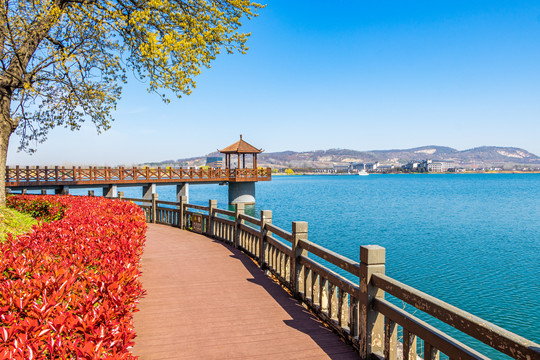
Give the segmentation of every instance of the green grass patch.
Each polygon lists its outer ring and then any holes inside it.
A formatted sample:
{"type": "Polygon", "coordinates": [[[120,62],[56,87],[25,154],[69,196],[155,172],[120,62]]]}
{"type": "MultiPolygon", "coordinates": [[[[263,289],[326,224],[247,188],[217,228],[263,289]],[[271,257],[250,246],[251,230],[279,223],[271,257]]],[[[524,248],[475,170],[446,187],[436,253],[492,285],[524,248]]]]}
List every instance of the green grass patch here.
{"type": "Polygon", "coordinates": [[[0,207],[0,242],[4,242],[6,240],[8,232],[14,235],[18,235],[30,231],[33,225],[38,224],[37,220],[31,216],[6,207],[0,207]]]}

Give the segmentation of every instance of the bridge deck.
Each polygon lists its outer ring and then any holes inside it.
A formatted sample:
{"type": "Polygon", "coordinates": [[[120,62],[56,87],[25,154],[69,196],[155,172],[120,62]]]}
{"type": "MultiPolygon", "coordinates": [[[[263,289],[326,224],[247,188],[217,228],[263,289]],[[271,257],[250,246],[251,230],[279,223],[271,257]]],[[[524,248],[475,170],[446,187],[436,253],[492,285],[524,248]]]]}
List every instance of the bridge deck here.
{"type": "Polygon", "coordinates": [[[148,294],[140,301],[140,311],[134,315],[134,324],[137,335],[132,352],[142,359],[243,359],[358,359],[356,353],[315,318],[278,285],[266,276],[247,256],[233,248],[203,236],[168,226],[149,224],[146,246],[142,261],[142,283],[148,294]]]}

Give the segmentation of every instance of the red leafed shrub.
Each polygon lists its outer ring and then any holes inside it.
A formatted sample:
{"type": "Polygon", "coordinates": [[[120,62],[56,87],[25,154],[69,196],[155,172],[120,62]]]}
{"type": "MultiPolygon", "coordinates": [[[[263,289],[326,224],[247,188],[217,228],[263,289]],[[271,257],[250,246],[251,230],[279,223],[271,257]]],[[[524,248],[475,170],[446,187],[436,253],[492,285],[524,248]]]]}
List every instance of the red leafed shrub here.
{"type": "Polygon", "coordinates": [[[146,226],[144,214],[139,207],[132,203],[95,197],[51,196],[11,196],[8,201],[9,206],[48,220],[60,219],[56,221],[42,223],[30,233],[8,238],[4,244],[0,243],[0,358],[19,359],[46,358],[75,359],[82,358],[87,359],[98,358],[130,359],[135,358],[127,349],[132,346],[135,335],[132,324],[132,315],[136,308],[137,301],[144,293],[139,280],[140,273],[138,267],[144,244],[146,226]]]}
{"type": "Polygon", "coordinates": [[[12,196],[7,198],[7,206],[19,211],[24,212],[35,218],[48,222],[62,219],[65,206],[57,201],[51,201],[33,196],[12,196]]]}

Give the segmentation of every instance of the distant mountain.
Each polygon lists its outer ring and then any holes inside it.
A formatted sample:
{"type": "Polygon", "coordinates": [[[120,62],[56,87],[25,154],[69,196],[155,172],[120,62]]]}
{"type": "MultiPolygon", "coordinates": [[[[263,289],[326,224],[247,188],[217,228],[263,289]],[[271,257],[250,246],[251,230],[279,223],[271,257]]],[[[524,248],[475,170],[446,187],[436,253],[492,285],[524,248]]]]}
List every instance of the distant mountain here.
{"type": "MultiPolygon", "coordinates": [[[[258,158],[259,166],[268,166],[274,168],[330,168],[338,164],[347,164],[359,162],[378,162],[382,164],[393,164],[397,165],[404,164],[410,161],[428,159],[453,161],[460,167],[502,167],[509,168],[515,165],[536,165],[540,167],[540,157],[523,149],[511,147],[484,146],[461,151],[448,147],[431,145],[408,149],[377,150],[367,151],[360,151],[345,149],[335,149],[300,152],[288,151],[260,154],[258,158]]],[[[144,164],[154,166],[198,166],[205,165],[206,156],[219,156],[219,153],[215,152],[205,156],[183,159],[173,160],[144,164]]]]}

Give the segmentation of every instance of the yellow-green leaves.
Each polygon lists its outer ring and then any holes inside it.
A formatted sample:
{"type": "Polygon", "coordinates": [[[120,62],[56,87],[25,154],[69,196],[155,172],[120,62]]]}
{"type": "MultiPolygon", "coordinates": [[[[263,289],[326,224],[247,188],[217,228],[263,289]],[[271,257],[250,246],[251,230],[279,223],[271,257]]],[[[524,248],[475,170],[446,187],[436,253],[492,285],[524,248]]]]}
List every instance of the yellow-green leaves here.
{"type": "Polygon", "coordinates": [[[99,129],[108,129],[127,71],[131,71],[146,81],[150,92],[159,92],[166,102],[165,89],[176,95],[190,94],[195,86],[195,78],[221,51],[245,53],[248,34],[240,32],[241,21],[256,16],[257,9],[263,6],[248,0],[138,0],[131,1],[105,0],[79,0],[75,2],[63,0],[12,0],[0,3],[0,17],[7,20],[0,25],[0,92],[11,94],[11,119],[14,125],[21,123],[18,130],[23,136],[23,145],[28,145],[28,141],[42,139],[50,127],[62,125],[76,130],[84,120],[92,120],[99,129]]]}

